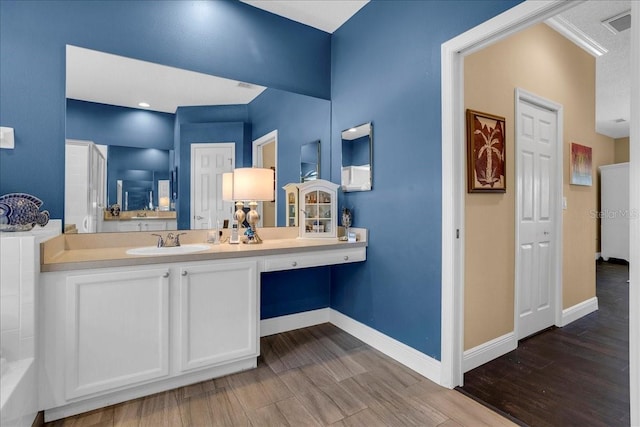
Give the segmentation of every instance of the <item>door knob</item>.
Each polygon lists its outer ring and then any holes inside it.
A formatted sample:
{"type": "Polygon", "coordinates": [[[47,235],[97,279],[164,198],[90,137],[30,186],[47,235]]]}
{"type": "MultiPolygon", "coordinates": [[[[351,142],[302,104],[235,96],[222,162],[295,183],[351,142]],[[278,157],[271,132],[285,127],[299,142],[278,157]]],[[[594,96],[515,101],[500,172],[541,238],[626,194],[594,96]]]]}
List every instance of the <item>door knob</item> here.
{"type": "Polygon", "coordinates": [[[202,216],[198,215],[197,215],[196,214],[195,219],[200,220],[206,219],[202,216]]]}

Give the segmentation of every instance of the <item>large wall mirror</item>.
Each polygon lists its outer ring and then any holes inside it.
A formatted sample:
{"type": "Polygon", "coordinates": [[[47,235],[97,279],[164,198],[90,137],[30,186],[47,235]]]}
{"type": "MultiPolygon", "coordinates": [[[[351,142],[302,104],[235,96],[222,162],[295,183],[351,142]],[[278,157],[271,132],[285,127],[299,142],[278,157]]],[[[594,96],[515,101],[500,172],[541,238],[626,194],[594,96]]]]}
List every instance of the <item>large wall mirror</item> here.
{"type": "Polygon", "coordinates": [[[320,158],[321,154],[320,147],[320,140],[303,144],[300,149],[300,182],[302,183],[320,178],[320,158]]]}
{"type": "Polygon", "coordinates": [[[341,135],[342,143],[342,154],[341,187],[344,192],[362,191],[368,191],[372,189],[373,141],[373,127],[370,122],[344,130],[341,135]]]}
{"type": "MultiPolygon", "coordinates": [[[[107,146],[104,206],[108,207],[119,202],[121,209],[140,210],[160,205],[159,186],[170,182],[171,194],[178,190],[179,200],[171,200],[171,210],[175,209],[178,229],[190,228],[190,143],[234,142],[236,146],[236,167],[251,166],[252,159],[243,154],[251,151],[251,142],[274,130],[278,130],[278,158],[277,182],[297,182],[302,175],[301,163],[316,164],[315,176],[320,176],[320,139],[330,140],[330,101],[318,98],[156,64],[149,65],[165,68],[170,77],[162,83],[162,88],[171,88],[175,93],[165,93],[165,100],[148,101],[151,107],[140,107],[142,88],[151,79],[144,61],[67,45],[66,66],[67,111],[66,118],[67,139],[91,141],[100,146],[107,146]],[[110,59],[129,62],[126,67],[105,77],[103,70],[110,59]],[[181,81],[171,73],[190,74],[189,82],[181,81]],[[129,98],[124,101],[111,96],[116,92],[128,94],[129,98]],[[214,85],[210,92],[203,98],[200,93],[214,85]],[[125,207],[124,193],[128,193],[128,203],[125,207]],[[78,95],[77,87],[82,87],[83,95],[78,95]]],[[[276,221],[278,225],[285,225],[285,203],[277,203],[278,199],[284,197],[284,190],[277,184],[276,203],[276,221]]],[[[313,176],[305,164],[305,173],[313,176]]]]}

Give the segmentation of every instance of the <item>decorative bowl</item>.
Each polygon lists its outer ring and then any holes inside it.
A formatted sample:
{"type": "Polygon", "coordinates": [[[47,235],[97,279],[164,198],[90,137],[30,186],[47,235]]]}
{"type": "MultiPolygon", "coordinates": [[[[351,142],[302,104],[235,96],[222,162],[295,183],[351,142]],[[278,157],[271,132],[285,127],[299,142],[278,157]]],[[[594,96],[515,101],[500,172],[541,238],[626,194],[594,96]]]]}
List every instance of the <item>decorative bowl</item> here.
{"type": "Polygon", "coordinates": [[[44,227],[49,222],[49,211],[45,211],[39,212],[42,205],[42,201],[36,197],[25,193],[11,193],[0,196],[0,231],[29,231],[37,224],[44,227]]]}

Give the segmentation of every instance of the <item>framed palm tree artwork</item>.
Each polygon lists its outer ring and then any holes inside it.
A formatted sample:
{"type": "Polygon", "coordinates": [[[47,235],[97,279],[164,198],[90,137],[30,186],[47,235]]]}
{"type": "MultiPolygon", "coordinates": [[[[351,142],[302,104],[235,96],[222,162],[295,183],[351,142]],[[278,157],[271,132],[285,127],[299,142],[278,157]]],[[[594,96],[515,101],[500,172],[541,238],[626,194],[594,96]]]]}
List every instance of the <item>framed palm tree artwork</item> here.
{"type": "Polygon", "coordinates": [[[468,192],[495,192],[502,193],[506,192],[505,137],[505,118],[473,110],[467,109],[466,113],[467,121],[467,170],[468,192]]]}

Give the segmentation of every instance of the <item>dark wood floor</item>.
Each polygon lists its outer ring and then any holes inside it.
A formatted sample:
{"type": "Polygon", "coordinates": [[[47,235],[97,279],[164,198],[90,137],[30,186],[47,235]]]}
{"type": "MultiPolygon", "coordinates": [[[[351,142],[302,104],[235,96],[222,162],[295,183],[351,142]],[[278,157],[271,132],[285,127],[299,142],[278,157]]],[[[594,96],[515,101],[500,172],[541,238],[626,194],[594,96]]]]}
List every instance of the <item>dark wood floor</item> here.
{"type": "Polygon", "coordinates": [[[195,426],[199,427],[218,426],[333,426],[337,427],[358,426],[366,427],[389,426],[437,426],[441,427],[514,426],[510,421],[460,393],[439,386],[330,324],[315,326],[262,338],[259,366],[255,369],[134,400],[47,424],[48,426],[101,427],[124,426],[195,426]]]}
{"type": "Polygon", "coordinates": [[[629,354],[628,265],[609,262],[597,262],[597,295],[600,309],[562,328],[554,328],[521,341],[516,350],[466,373],[464,377],[464,386],[459,390],[521,421],[523,425],[536,426],[628,426],[630,422],[629,373],[629,354]]]}

